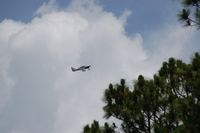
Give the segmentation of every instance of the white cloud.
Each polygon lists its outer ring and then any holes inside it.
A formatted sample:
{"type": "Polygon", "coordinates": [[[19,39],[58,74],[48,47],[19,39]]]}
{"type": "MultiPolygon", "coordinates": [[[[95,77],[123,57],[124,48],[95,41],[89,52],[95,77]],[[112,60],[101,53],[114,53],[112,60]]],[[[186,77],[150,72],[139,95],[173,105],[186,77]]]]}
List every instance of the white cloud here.
{"type": "Polygon", "coordinates": [[[1,22],[0,27],[0,62],[0,97],[0,113],[2,109],[5,106],[8,101],[10,97],[10,93],[12,88],[14,84],[14,80],[9,76],[8,71],[8,70],[10,66],[10,56],[8,52],[8,43],[7,43],[12,35],[20,30],[23,26],[23,24],[18,22],[17,24],[16,22],[9,20],[5,20],[1,22]]]}
{"type": "MultiPolygon", "coordinates": [[[[165,28],[161,31],[156,31],[148,42],[155,50],[143,49],[143,40],[142,35],[138,34],[131,37],[126,35],[125,28],[126,18],[130,13],[126,12],[120,17],[116,17],[113,13],[105,11],[93,1],[83,1],[77,0],[72,2],[70,6],[62,10],[58,10],[55,6],[54,1],[45,4],[37,11],[40,15],[36,15],[30,23],[21,23],[10,20],[6,20],[0,23],[0,69],[1,87],[0,92],[6,95],[0,95],[0,116],[0,132],[8,133],[13,132],[21,133],[21,131],[30,133],[34,132],[41,133],[62,133],[66,132],[75,133],[81,131],[83,126],[94,119],[102,121],[103,114],[102,109],[103,104],[102,101],[103,92],[107,87],[110,82],[118,82],[122,77],[131,80],[135,78],[141,73],[148,76],[152,75],[156,70],[162,61],[170,56],[181,57],[189,41],[191,41],[193,35],[187,37],[188,32],[174,26],[165,28]],[[89,64],[92,66],[91,70],[84,73],[82,72],[73,73],[70,69],[71,65],[75,67],[89,64]],[[8,105],[9,97],[12,97],[8,105]],[[150,54],[153,50],[154,54],[150,54]]],[[[193,53],[191,49],[188,53],[193,53]]]]}
{"type": "Polygon", "coordinates": [[[195,52],[200,52],[200,47],[198,44],[200,40],[197,36],[198,35],[198,31],[194,30],[195,29],[181,27],[180,24],[174,24],[168,25],[170,24],[166,24],[162,27],[163,28],[158,30],[154,30],[150,36],[149,34],[149,39],[147,39],[144,45],[146,44],[148,48],[146,51],[148,57],[145,64],[147,64],[144,66],[147,67],[146,65],[153,66],[155,66],[151,68],[144,72],[148,76],[152,75],[152,72],[156,72],[160,67],[161,66],[163,61],[167,61],[169,59],[168,58],[172,57],[184,60],[184,61],[189,62],[191,58],[195,52]]]}
{"type": "Polygon", "coordinates": [[[43,3],[41,7],[34,13],[35,16],[39,16],[43,15],[47,13],[47,14],[51,12],[53,12],[57,10],[58,10],[58,6],[56,2],[56,0],[50,0],[47,2],[43,3]]]}

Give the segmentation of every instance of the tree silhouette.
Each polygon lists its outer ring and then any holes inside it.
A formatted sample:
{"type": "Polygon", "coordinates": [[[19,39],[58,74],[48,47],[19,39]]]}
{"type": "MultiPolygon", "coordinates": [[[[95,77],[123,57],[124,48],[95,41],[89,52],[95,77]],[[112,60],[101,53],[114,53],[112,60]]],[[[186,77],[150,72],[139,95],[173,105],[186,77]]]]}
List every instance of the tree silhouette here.
{"type": "Polygon", "coordinates": [[[92,126],[86,125],[84,128],[84,129],[83,133],[114,133],[114,129],[110,126],[109,125],[108,123],[105,123],[103,127],[101,127],[99,126],[99,122],[94,120],[92,124],[90,125],[92,126]]]}

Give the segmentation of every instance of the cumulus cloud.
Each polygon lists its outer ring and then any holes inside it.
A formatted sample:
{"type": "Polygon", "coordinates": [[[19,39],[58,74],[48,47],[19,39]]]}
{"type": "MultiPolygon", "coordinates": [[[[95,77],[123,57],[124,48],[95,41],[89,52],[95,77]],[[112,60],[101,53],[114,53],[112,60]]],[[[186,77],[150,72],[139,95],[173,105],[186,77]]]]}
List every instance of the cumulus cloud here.
{"type": "MultiPolygon", "coordinates": [[[[65,132],[75,133],[80,132],[85,124],[95,119],[103,121],[102,102],[103,92],[111,82],[116,83],[122,78],[133,80],[141,73],[145,75],[151,75],[156,71],[157,67],[163,60],[170,56],[181,57],[186,46],[193,36],[187,37],[188,32],[177,28],[177,26],[172,26],[172,28],[163,28],[162,35],[157,30],[149,40],[153,49],[144,49],[143,45],[146,43],[140,34],[136,34],[132,36],[127,36],[125,29],[126,19],[131,12],[127,11],[120,17],[115,16],[112,12],[105,12],[95,1],[89,0],[85,1],[75,0],[66,9],[58,10],[54,1],[44,4],[37,10],[36,15],[31,22],[27,23],[18,22],[10,20],[5,20],[0,23],[0,82],[2,95],[0,93],[0,132],[9,133],[67,133],[65,132]],[[70,69],[71,66],[77,67],[81,65],[92,65],[91,71],[73,73],[70,69]]],[[[193,53],[191,49],[189,53],[193,53]]]]}
{"type": "Polygon", "coordinates": [[[47,14],[51,12],[55,12],[54,11],[58,10],[58,6],[56,2],[56,0],[49,0],[48,2],[44,2],[42,5],[42,7],[41,5],[39,9],[38,7],[38,10],[33,14],[36,16],[38,16],[43,15],[47,13],[47,14]]]}
{"type": "Polygon", "coordinates": [[[199,52],[200,48],[198,44],[200,40],[197,36],[198,35],[198,31],[193,30],[195,29],[181,27],[179,24],[174,24],[168,25],[170,24],[165,24],[162,29],[158,29],[152,32],[152,33],[146,41],[144,45],[148,45],[148,50],[146,50],[147,59],[145,61],[148,66],[155,66],[150,68],[150,70],[146,71],[145,72],[147,76],[153,75],[152,74],[152,72],[156,72],[160,67],[161,66],[163,61],[167,61],[169,57],[172,57],[184,60],[184,61],[189,62],[191,58],[195,52],[199,52]],[[156,66],[154,65],[152,64],[156,64],[156,66]]]}
{"type": "Polygon", "coordinates": [[[1,111],[1,110],[5,105],[10,97],[10,92],[14,84],[14,80],[10,77],[9,78],[8,70],[10,66],[10,56],[8,52],[8,43],[9,37],[18,31],[23,27],[21,23],[17,23],[13,21],[9,20],[4,20],[0,25],[0,60],[0,95],[0,113],[1,111]]]}

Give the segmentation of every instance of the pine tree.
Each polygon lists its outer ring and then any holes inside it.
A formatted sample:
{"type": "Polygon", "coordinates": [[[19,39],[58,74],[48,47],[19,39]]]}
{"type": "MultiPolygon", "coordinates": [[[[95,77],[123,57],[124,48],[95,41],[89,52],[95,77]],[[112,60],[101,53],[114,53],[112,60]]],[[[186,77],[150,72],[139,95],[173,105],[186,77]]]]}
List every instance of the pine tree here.
{"type": "Polygon", "coordinates": [[[200,0],[181,0],[181,2],[184,8],[178,13],[178,17],[181,22],[184,22],[185,26],[196,26],[199,30],[200,26],[200,0]]]}
{"type": "Polygon", "coordinates": [[[121,79],[120,83],[114,85],[110,83],[109,87],[105,90],[104,97],[105,106],[103,107],[105,114],[106,119],[113,117],[121,121],[121,125],[116,126],[115,122],[112,127],[107,123],[100,127],[98,122],[95,120],[91,126],[86,125],[84,129],[84,133],[110,133],[114,132],[135,133],[179,133],[183,132],[192,133],[198,133],[200,130],[200,63],[200,57],[199,53],[195,53],[191,63],[187,64],[182,61],[171,58],[167,62],[163,62],[163,64],[159,71],[154,75],[153,79],[145,79],[143,75],[139,75],[132,88],[126,85],[125,79],[121,79]]]}

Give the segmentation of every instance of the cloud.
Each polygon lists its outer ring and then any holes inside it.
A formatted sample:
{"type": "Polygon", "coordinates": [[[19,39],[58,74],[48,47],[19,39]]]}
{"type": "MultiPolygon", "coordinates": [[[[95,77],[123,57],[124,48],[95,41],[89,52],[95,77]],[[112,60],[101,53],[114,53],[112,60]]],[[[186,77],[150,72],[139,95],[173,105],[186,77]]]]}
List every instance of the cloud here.
{"type": "Polygon", "coordinates": [[[22,28],[22,23],[17,23],[13,21],[9,20],[4,20],[0,25],[0,60],[0,95],[0,113],[2,109],[5,106],[8,101],[10,97],[10,93],[12,88],[14,84],[14,80],[9,76],[8,70],[10,66],[10,62],[11,58],[8,52],[8,47],[7,43],[9,39],[9,37],[18,31],[22,28]]]}
{"type": "Polygon", "coordinates": [[[44,2],[40,7],[41,8],[37,8],[39,9],[33,14],[36,16],[44,15],[44,14],[56,11],[57,9],[58,11],[58,6],[56,2],[56,0],[49,0],[48,2],[44,2]]]}
{"type": "Polygon", "coordinates": [[[174,23],[176,24],[166,24],[160,29],[154,30],[146,41],[144,45],[148,47],[146,51],[147,57],[148,57],[145,61],[148,66],[155,66],[153,67],[149,67],[151,68],[146,71],[145,72],[147,76],[153,75],[152,74],[152,72],[156,72],[160,67],[161,66],[163,61],[167,61],[169,57],[173,57],[177,59],[181,59],[184,61],[189,62],[191,58],[195,52],[200,52],[200,47],[198,44],[200,40],[197,36],[199,32],[194,29],[181,27],[182,26],[178,23],[179,24],[174,23]],[[157,65],[152,65],[155,64],[157,65]]]}
{"type": "MultiPolygon", "coordinates": [[[[36,15],[31,22],[27,23],[18,22],[11,20],[5,20],[0,23],[0,80],[2,96],[0,94],[0,132],[9,133],[31,133],[35,132],[40,133],[61,133],[68,132],[73,133],[80,132],[85,124],[95,119],[103,121],[103,114],[102,110],[103,104],[102,100],[104,89],[106,89],[111,82],[116,83],[122,78],[133,80],[140,74],[151,76],[156,70],[162,61],[170,56],[183,57],[183,51],[187,49],[188,41],[198,42],[194,39],[194,35],[187,37],[188,32],[176,26],[166,26],[160,31],[154,31],[148,42],[152,49],[145,49],[144,45],[148,45],[139,33],[132,36],[127,36],[125,29],[126,20],[130,12],[126,11],[120,18],[111,12],[106,11],[94,1],[89,0],[85,1],[75,0],[65,9],[58,9],[54,0],[44,4],[37,10],[36,15]],[[77,67],[81,65],[92,65],[91,70],[84,73],[80,72],[73,73],[70,69],[71,66],[77,67]]],[[[190,54],[194,51],[189,49],[188,53],[190,54]]],[[[190,45],[195,47],[200,48],[196,45],[190,45]]]]}

